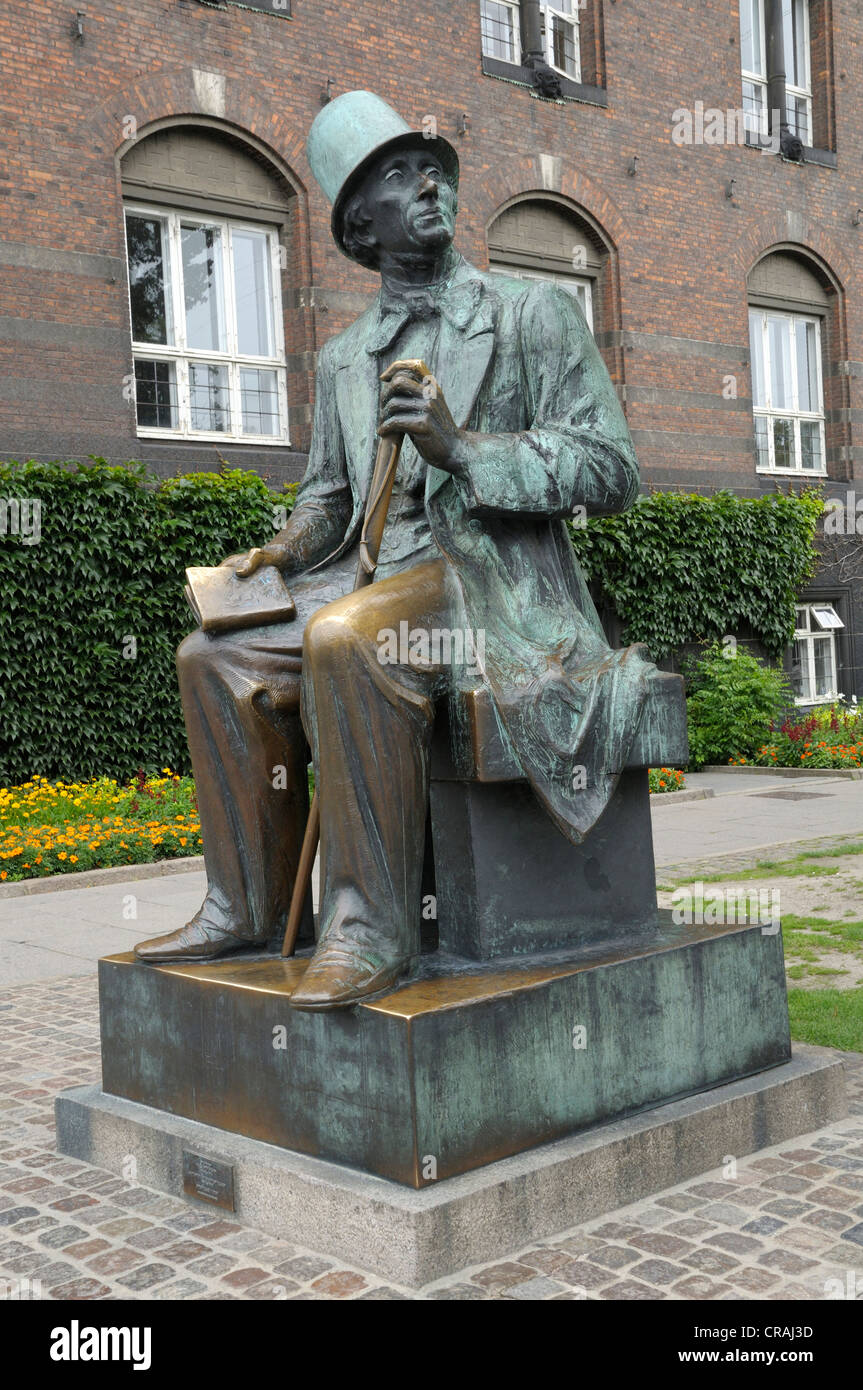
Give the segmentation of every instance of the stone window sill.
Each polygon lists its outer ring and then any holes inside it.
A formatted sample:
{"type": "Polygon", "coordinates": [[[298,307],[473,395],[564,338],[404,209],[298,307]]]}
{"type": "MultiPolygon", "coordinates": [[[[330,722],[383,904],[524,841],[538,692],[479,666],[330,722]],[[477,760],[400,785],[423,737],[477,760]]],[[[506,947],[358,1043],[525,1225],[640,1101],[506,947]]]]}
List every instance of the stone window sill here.
{"type": "Polygon", "coordinates": [[[560,77],[562,94],[560,98],[543,97],[534,86],[531,70],[522,66],[482,55],[482,71],[484,75],[506,81],[512,84],[527,88],[535,98],[557,105],[573,101],[607,108],[608,98],[606,89],[580,83],[576,83],[565,77],[560,77]]]}
{"type": "MultiPolygon", "coordinates": [[[[833,169],[837,168],[837,156],[835,152],[815,147],[803,146],[803,164],[811,164],[833,169]]],[[[744,147],[760,153],[775,153],[768,147],[764,148],[756,142],[747,140],[744,147]]],[[[784,160],[783,162],[795,163],[798,161],[784,160]]]]}

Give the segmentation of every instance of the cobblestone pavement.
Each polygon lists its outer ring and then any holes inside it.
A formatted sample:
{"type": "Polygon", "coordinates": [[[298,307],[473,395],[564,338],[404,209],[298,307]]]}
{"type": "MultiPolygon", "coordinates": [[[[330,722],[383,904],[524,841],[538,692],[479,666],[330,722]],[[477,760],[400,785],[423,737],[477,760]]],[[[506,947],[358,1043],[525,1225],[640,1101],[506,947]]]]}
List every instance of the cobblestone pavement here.
{"type": "Polygon", "coordinates": [[[863,1055],[846,1054],[851,1111],[847,1119],[736,1164],[736,1173],[712,1172],[485,1266],[475,1267],[416,1292],[387,1284],[377,1276],[249,1228],[211,1209],[196,1207],[54,1152],[53,1098],[62,1089],[99,1080],[97,988],[93,979],[68,978],[0,991],[0,1049],[4,1061],[0,1092],[0,1273],[7,1295],[64,1299],[564,1299],[863,1299],[863,1055]]]}

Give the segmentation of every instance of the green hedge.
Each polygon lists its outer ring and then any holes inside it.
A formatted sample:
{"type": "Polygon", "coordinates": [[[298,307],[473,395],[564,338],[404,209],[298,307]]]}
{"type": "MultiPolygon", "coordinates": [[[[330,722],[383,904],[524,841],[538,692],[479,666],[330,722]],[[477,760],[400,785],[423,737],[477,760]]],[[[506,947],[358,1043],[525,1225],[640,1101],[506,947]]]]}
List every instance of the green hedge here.
{"type": "MultiPolygon", "coordinates": [[[[295,488],[274,492],[255,474],[236,470],[184,476],[156,483],[139,463],[115,468],[98,459],[88,464],[0,463],[0,689],[0,786],[24,781],[37,774],[51,778],[128,777],[138,769],[188,771],[188,758],[174,670],[174,649],[193,623],[182,596],[185,566],[211,564],[269,538],[282,522],[273,509],[291,510],[295,488]],[[41,501],[41,542],[26,545],[8,505],[12,498],[41,501]],[[129,638],[135,638],[136,655],[127,659],[129,638]]],[[[723,492],[711,498],[657,493],[642,499],[627,513],[573,528],[574,544],[590,577],[604,587],[623,622],[625,641],[644,640],[657,660],[687,642],[722,636],[747,624],[769,652],[779,657],[793,630],[794,598],[814,565],[813,534],[822,503],[815,494],[770,496],[752,502],[723,492]]]]}
{"type": "Polygon", "coordinates": [[[588,578],[606,593],[623,624],[623,643],[646,642],[655,661],[663,659],[685,644],[716,639],[748,629],[776,661],[793,638],[795,599],[814,569],[817,560],[814,539],[824,500],[811,488],[800,493],[772,494],[756,499],[741,498],[723,490],[710,497],[693,494],[655,492],[639,499],[627,512],[571,527],[573,541],[588,578]]]}
{"type": "Polygon", "coordinates": [[[294,489],[273,493],[256,474],[237,470],[184,476],[155,484],[139,463],[115,468],[98,459],[89,464],[0,463],[0,502],[6,500],[0,545],[0,786],[24,781],[35,775],[81,779],[105,774],[123,779],[141,768],[153,773],[169,764],[174,771],[188,771],[188,759],[174,665],[174,649],[194,624],[182,595],[185,566],[218,564],[226,555],[269,539],[275,529],[274,507],[291,508],[294,489]],[[8,502],[13,498],[41,501],[41,540],[27,545],[8,502]]]}

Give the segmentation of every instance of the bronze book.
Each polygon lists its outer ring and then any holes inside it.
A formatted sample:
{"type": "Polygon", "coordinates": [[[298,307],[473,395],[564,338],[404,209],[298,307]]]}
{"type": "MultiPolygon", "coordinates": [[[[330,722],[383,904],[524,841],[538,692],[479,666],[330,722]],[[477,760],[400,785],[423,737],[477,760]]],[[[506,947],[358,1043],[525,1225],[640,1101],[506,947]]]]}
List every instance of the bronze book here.
{"type": "Polygon", "coordinates": [[[232,566],[187,568],[185,595],[191,609],[202,630],[207,633],[217,633],[293,620],[296,614],[294,602],[278,569],[270,565],[261,568],[248,578],[238,578],[232,566]]]}

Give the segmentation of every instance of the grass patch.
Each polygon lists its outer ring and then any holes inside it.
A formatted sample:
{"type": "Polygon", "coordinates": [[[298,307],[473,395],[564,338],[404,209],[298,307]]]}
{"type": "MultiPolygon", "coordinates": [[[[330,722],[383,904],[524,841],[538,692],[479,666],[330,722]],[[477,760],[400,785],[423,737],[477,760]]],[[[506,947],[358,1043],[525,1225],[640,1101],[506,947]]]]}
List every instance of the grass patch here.
{"type": "Polygon", "coordinates": [[[679,880],[677,886],[698,882],[707,883],[729,881],[739,882],[778,877],[825,877],[837,875],[840,866],[826,865],[815,865],[803,862],[808,856],[800,855],[789,861],[759,861],[752,869],[738,870],[727,870],[710,874],[698,874],[679,880]]]}
{"type": "MultiPolygon", "coordinates": [[[[852,855],[863,854],[863,841],[856,841],[849,844],[819,851],[803,851],[788,860],[776,861],[759,861],[750,869],[721,871],[711,874],[694,874],[676,881],[675,886],[681,886],[695,882],[748,881],[768,876],[786,876],[817,877],[832,876],[839,872],[839,866],[811,863],[816,860],[820,861],[852,855]]],[[[674,891],[665,887],[662,891],[674,891]]]]}
{"type": "Polygon", "coordinates": [[[863,954],[863,922],[834,921],[817,917],[791,914],[782,914],[783,937],[788,948],[793,941],[804,944],[808,943],[816,949],[825,949],[847,951],[853,954],[863,954]],[[828,941],[817,940],[818,935],[833,938],[828,941]],[[818,934],[813,942],[809,934],[818,934]]]}
{"type": "Polygon", "coordinates": [[[863,957],[863,922],[832,921],[817,917],[785,914],[782,919],[783,942],[786,956],[794,961],[785,968],[789,979],[800,980],[804,977],[849,974],[847,969],[819,964],[822,954],[827,951],[850,955],[859,960],[863,957]]]}
{"type": "Polygon", "coordinates": [[[792,1040],[800,1042],[831,1047],[846,1051],[863,1051],[863,988],[845,991],[830,989],[806,990],[791,988],[788,993],[792,1040]]]}

